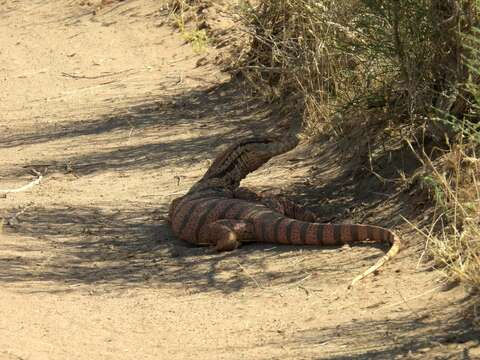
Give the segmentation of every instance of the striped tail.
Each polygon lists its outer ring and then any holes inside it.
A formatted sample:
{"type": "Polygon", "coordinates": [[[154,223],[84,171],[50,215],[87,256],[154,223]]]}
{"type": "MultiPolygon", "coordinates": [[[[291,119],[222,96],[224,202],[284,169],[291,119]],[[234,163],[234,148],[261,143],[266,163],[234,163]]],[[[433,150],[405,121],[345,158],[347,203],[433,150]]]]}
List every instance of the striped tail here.
{"type": "Polygon", "coordinates": [[[401,239],[391,231],[382,227],[360,224],[333,224],[311,223],[273,215],[270,221],[266,222],[264,217],[255,219],[254,226],[256,238],[261,241],[273,243],[299,245],[308,245],[331,246],[347,244],[368,240],[376,242],[385,242],[391,245],[389,251],[379,260],[375,264],[353,279],[349,286],[350,289],[355,283],[374,272],[395,256],[400,251],[401,245],[401,239]]]}

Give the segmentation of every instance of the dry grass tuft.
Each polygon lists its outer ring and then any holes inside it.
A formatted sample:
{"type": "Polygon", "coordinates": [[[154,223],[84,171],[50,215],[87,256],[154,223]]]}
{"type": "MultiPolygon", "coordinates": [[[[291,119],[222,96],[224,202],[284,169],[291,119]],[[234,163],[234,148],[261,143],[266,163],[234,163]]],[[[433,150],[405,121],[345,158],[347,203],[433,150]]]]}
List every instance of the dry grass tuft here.
{"type": "Polygon", "coordinates": [[[434,218],[434,224],[438,224],[437,231],[428,235],[428,250],[432,254],[438,268],[443,269],[446,275],[453,280],[459,280],[473,289],[480,289],[480,160],[477,156],[478,146],[470,145],[456,146],[432,162],[424,153],[423,161],[424,165],[429,170],[422,180],[423,186],[437,207],[434,218]]]}
{"type": "Polygon", "coordinates": [[[200,53],[205,52],[208,44],[209,40],[205,26],[203,26],[204,22],[201,19],[202,10],[211,5],[208,1],[194,0],[169,0],[166,5],[166,9],[169,11],[170,23],[172,26],[180,31],[182,37],[186,42],[191,44],[195,52],[200,53]]]}

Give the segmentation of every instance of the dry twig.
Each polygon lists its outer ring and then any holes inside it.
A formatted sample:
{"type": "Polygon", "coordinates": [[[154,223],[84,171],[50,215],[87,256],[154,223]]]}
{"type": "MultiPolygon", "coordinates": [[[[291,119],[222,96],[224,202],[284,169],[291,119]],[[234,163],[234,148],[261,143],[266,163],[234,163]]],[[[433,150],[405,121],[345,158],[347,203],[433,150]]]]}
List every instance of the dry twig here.
{"type": "Polygon", "coordinates": [[[106,77],[120,74],[132,71],[133,69],[129,69],[125,70],[116,72],[110,72],[108,73],[95,76],[78,75],[66,73],[64,72],[60,73],[65,77],[69,77],[75,79],[97,79],[106,77]]]}
{"type": "Polygon", "coordinates": [[[0,189],[0,194],[15,193],[25,191],[39,184],[43,178],[42,174],[41,173],[37,171],[32,169],[32,172],[37,175],[37,178],[29,183],[19,188],[11,189],[0,189]]]}

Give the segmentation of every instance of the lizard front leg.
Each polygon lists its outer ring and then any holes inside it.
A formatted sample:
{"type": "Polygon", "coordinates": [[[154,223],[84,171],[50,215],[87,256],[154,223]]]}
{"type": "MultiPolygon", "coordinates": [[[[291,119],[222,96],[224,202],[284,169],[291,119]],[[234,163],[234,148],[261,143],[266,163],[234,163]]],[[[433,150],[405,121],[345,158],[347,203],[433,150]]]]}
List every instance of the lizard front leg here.
{"type": "Polygon", "coordinates": [[[222,219],[209,224],[205,225],[200,232],[200,238],[199,236],[200,243],[209,244],[213,245],[215,250],[219,252],[222,251],[230,251],[239,247],[242,241],[250,240],[254,240],[254,231],[253,226],[250,222],[241,220],[234,220],[222,219]]]}

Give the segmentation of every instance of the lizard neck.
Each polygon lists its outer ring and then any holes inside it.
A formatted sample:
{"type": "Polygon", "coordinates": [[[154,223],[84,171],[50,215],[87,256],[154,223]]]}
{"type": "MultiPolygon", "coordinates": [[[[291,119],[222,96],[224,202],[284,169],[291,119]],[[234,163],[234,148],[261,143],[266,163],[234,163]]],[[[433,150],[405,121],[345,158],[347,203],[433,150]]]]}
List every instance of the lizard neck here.
{"type": "Polygon", "coordinates": [[[241,181],[250,173],[254,171],[269,161],[272,157],[286,152],[292,149],[297,145],[299,141],[297,136],[292,136],[288,137],[255,137],[235,142],[216,158],[204,176],[190,189],[190,193],[204,190],[210,188],[217,188],[232,191],[239,187],[241,181]]]}

